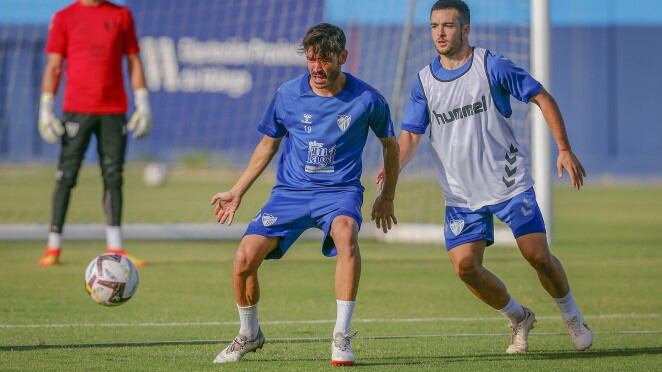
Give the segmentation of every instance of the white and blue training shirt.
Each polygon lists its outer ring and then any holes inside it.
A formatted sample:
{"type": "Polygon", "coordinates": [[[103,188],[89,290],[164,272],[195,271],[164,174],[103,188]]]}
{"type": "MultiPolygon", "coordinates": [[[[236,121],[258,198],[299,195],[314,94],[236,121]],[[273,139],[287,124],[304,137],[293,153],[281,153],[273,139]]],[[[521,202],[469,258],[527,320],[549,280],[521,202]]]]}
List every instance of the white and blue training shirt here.
{"type": "Polygon", "coordinates": [[[380,138],[395,136],[388,105],[382,95],[368,84],[346,72],[346,81],[341,91],[330,97],[317,96],[312,90],[309,84],[310,75],[307,73],[280,86],[260,122],[258,128],[261,133],[274,138],[285,137],[283,150],[279,160],[274,190],[314,190],[321,187],[334,187],[342,189],[364,191],[360,181],[362,170],[362,154],[370,128],[380,138]]]}
{"type": "Polygon", "coordinates": [[[534,184],[530,172],[530,159],[526,149],[519,145],[509,119],[512,113],[510,102],[510,95],[523,102],[527,102],[541,90],[542,86],[524,70],[516,66],[509,60],[501,56],[494,56],[488,50],[475,47],[471,59],[463,66],[454,70],[445,70],[438,58],[418,72],[418,80],[413,86],[403,121],[402,130],[423,135],[430,126],[430,142],[438,178],[447,206],[462,207],[476,210],[484,206],[500,203],[530,188],[534,184]]]}

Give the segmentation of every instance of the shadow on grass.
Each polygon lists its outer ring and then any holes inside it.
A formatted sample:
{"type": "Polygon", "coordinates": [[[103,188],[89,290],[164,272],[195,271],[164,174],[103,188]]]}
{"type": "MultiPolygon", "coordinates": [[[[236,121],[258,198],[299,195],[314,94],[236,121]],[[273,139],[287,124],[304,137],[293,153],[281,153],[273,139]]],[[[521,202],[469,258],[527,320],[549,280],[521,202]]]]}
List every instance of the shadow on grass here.
{"type": "MultiPolygon", "coordinates": [[[[452,363],[478,361],[517,361],[575,359],[594,359],[610,357],[626,357],[648,355],[662,355],[662,346],[657,347],[598,349],[584,352],[570,351],[552,351],[548,352],[542,351],[516,355],[500,354],[493,353],[457,356],[450,355],[434,356],[398,356],[374,358],[360,358],[355,367],[395,366],[422,365],[440,363],[452,363]]],[[[226,344],[232,340],[185,340],[181,341],[126,342],[106,343],[60,344],[12,345],[0,346],[0,351],[31,351],[49,349],[80,349],[103,348],[143,347],[189,345],[226,344]]],[[[271,359],[246,360],[253,363],[294,362],[308,362],[319,361],[314,358],[276,359],[271,359]]],[[[310,338],[297,340],[296,342],[306,343],[327,342],[327,339],[310,338]]],[[[269,343],[286,343],[275,340],[269,343]]]]}
{"type": "Polygon", "coordinates": [[[580,360],[585,360],[612,357],[626,357],[650,355],[662,355],[662,347],[644,347],[640,348],[627,348],[601,349],[583,352],[571,351],[529,352],[525,354],[512,355],[504,354],[481,354],[461,356],[442,356],[436,357],[432,356],[411,358],[409,357],[386,357],[373,361],[362,359],[355,366],[359,367],[363,366],[367,367],[400,365],[404,366],[411,365],[420,365],[440,363],[476,362],[499,361],[508,361],[557,360],[567,359],[580,360]]]}

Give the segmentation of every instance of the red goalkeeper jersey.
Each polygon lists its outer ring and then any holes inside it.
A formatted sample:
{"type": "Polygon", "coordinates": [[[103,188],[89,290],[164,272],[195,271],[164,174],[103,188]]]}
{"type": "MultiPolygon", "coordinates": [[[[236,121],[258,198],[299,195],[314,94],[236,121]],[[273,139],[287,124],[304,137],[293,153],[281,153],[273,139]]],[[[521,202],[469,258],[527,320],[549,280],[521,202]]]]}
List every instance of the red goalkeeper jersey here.
{"type": "Polygon", "coordinates": [[[139,49],[132,17],[129,9],[109,2],[103,2],[96,6],[84,6],[78,1],[56,13],[51,22],[45,52],[61,54],[66,60],[65,67],[66,85],[64,91],[63,111],[92,114],[108,114],[127,113],[127,103],[122,70],[122,56],[139,53],[139,49]]]}

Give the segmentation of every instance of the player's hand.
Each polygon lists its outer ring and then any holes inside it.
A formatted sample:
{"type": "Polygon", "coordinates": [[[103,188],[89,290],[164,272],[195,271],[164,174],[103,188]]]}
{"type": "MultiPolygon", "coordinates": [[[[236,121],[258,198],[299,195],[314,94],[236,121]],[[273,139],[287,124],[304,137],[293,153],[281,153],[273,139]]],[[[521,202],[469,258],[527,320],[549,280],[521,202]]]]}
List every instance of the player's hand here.
{"type": "Polygon", "coordinates": [[[150,133],[152,124],[152,118],[147,89],[143,88],[134,91],[134,97],[136,109],[129,121],[126,128],[133,134],[133,138],[138,139],[144,137],[150,133]]]}
{"type": "Polygon", "coordinates": [[[394,214],[394,207],[393,200],[385,198],[381,195],[376,198],[373,207],[371,217],[376,223],[377,228],[381,228],[384,233],[386,233],[391,229],[393,224],[397,224],[397,220],[394,214]]]}
{"type": "Polygon", "coordinates": [[[578,159],[570,149],[559,151],[557,159],[557,169],[558,177],[561,178],[563,174],[563,170],[565,169],[569,175],[572,186],[579,190],[583,185],[583,178],[586,177],[586,173],[582,165],[578,159]]]}
{"type": "Polygon", "coordinates": [[[383,166],[379,169],[379,170],[375,176],[375,182],[377,186],[380,190],[383,189],[383,185],[385,180],[385,170],[383,166]]]}
{"type": "Polygon", "coordinates": [[[54,106],[55,104],[53,94],[49,93],[42,93],[40,101],[38,129],[43,140],[52,144],[56,143],[59,137],[64,134],[65,130],[62,124],[55,115],[54,110],[54,106]]]}
{"type": "Polygon", "coordinates": [[[233,191],[226,191],[224,192],[220,192],[214,195],[211,200],[211,205],[215,206],[214,213],[219,224],[224,224],[231,225],[236,211],[238,208],[241,201],[241,196],[233,191]]]}

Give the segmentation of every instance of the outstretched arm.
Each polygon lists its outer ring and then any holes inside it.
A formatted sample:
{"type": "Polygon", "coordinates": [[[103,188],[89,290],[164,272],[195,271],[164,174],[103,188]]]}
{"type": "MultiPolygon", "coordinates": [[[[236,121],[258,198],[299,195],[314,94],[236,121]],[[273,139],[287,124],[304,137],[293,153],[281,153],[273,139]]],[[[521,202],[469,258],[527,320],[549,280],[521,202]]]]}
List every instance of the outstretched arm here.
{"type": "Polygon", "coordinates": [[[379,138],[383,146],[384,166],[384,177],[383,186],[380,194],[375,200],[371,216],[376,222],[377,228],[382,228],[385,234],[391,228],[393,223],[397,224],[397,220],[394,213],[394,207],[393,203],[395,195],[395,190],[399,173],[399,155],[398,144],[395,137],[379,138]]]}
{"type": "Polygon", "coordinates": [[[211,205],[216,205],[214,214],[215,213],[218,223],[222,224],[226,223],[230,225],[234,217],[235,212],[241,203],[241,199],[255,181],[267,167],[271,160],[278,150],[282,138],[275,138],[264,135],[256,147],[246,168],[232,188],[228,191],[220,192],[214,195],[211,200],[211,205]]]}
{"type": "MultiPolygon", "coordinates": [[[[399,170],[402,171],[415,154],[421,138],[421,134],[414,133],[402,130],[400,134],[398,142],[399,144],[399,160],[398,162],[399,170]]],[[[376,176],[376,183],[378,186],[383,188],[385,185],[385,174],[384,169],[381,169],[376,176]]]]}
{"type": "Polygon", "coordinates": [[[547,124],[550,128],[558,148],[557,167],[558,178],[562,178],[563,168],[568,172],[572,186],[579,190],[583,184],[583,179],[586,175],[584,168],[572,151],[569,142],[565,126],[560,110],[554,98],[543,88],[535,96],[531,98],[531,102],[535,103],[540,109],[547,124]]]}

